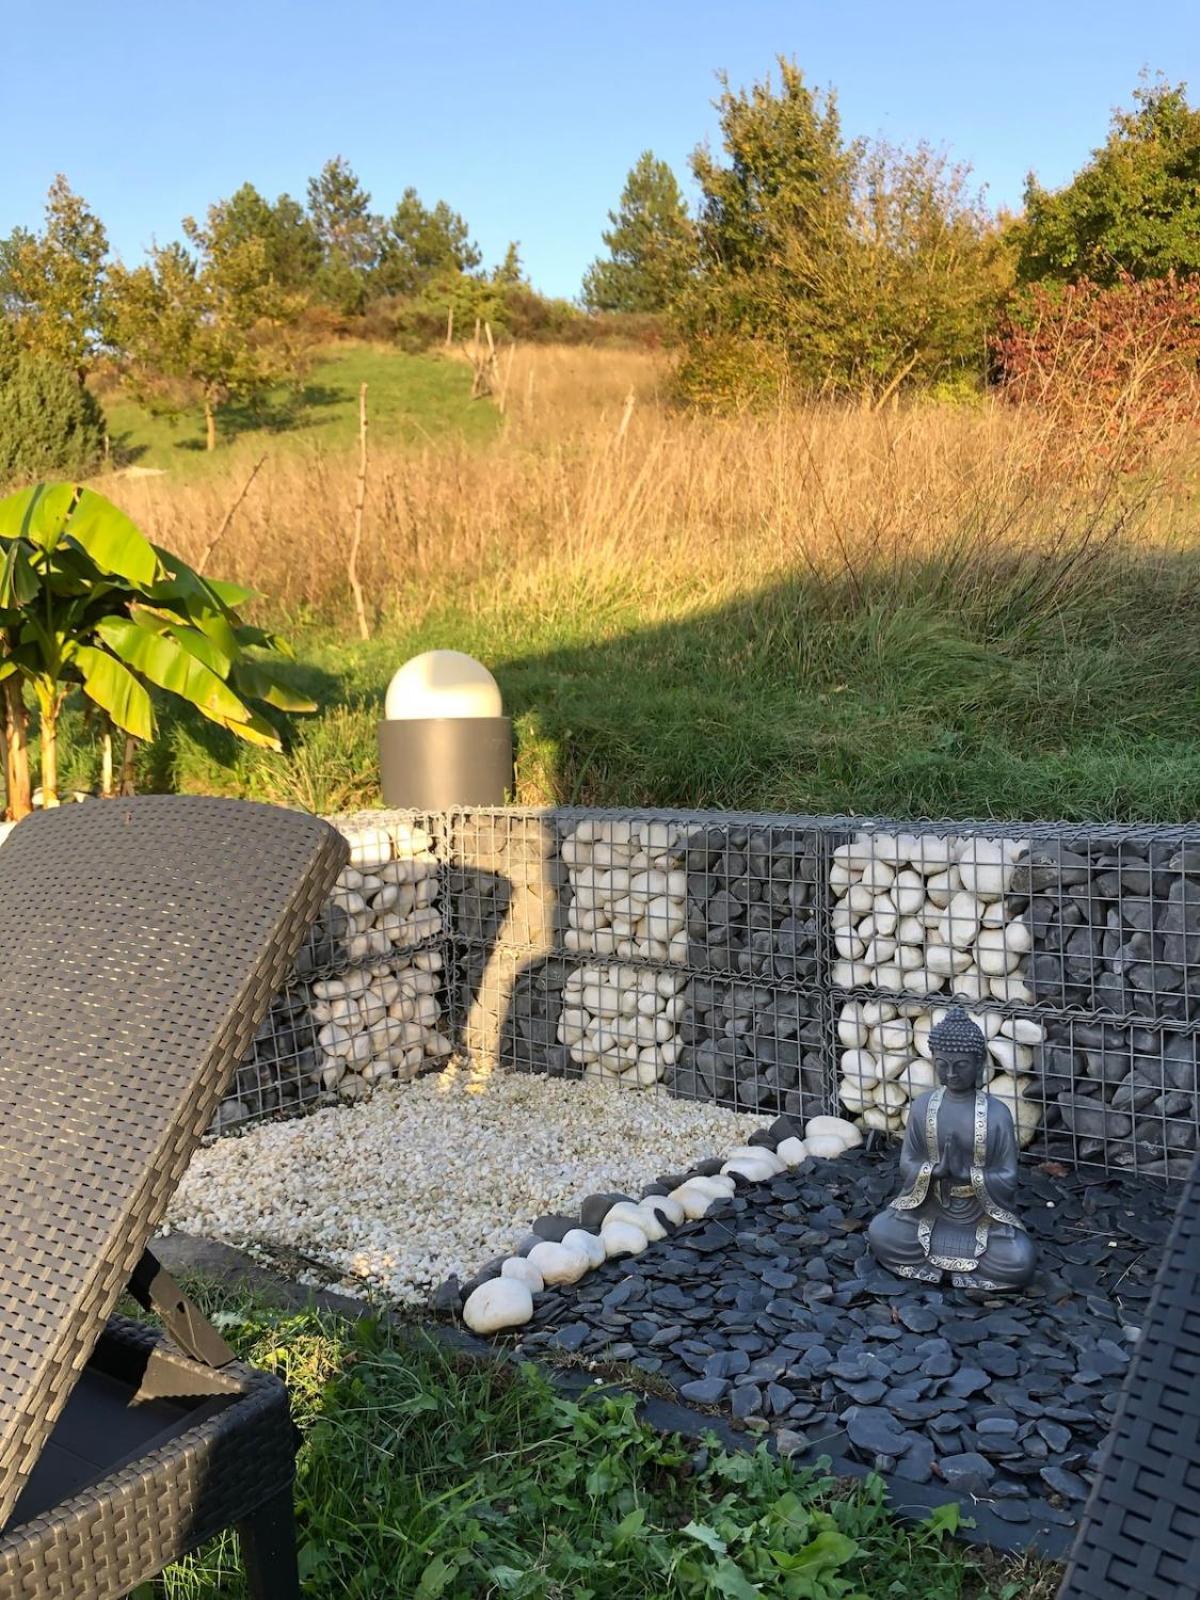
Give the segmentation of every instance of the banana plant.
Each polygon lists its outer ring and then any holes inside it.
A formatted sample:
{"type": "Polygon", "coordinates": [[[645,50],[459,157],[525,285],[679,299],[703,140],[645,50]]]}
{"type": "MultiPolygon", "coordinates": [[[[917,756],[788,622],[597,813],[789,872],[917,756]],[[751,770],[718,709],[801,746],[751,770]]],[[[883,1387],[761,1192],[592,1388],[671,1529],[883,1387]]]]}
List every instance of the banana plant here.
{"type": "Polygon", "coordinates": [[[239,609],[256,596],[252,590],[197,574],[183,560],[152,544],[123,512],[100,494],[73,483],[38,484],[0,500],[0,627],[3,637],[0,678],[5,690],[10,811],[23,809],[12,783],[14,746],[24,747],[22,682],[31,688],[40,712],[43,805],[58,804],[58,726],[65,698],[76,686],[130,737],[149,742],[157,732],[152,693],[156,689],[178,698],[246,742],[278,751],[282,740],[267,711],[308,712],[316,705],[288,689],[272,669],[290,650],[276,635],[243,622],[239,609]]]}

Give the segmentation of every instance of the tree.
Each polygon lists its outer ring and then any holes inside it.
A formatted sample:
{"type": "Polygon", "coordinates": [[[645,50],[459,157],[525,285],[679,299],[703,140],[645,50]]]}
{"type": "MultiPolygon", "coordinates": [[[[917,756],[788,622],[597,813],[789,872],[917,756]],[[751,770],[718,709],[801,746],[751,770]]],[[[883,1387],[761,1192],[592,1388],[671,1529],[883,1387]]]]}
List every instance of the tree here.
{"type": "Polygon", "coordinates": [[[89,389],[79,384],[74,373],[48,357],[19,347],[9,353],[0,348],[0,488],[54,474],[87,475],[96,469],[104,450],[105,423],[101,407],[89,389]]]}
{"type": "Polygon", "coordinates": [[[718,103],[726,161],[701,147],[692,160],[702,197],[697,225],[698,264],[676,307],[676,323],[686,348],[679,378],[687,394],[704,403],[774,399],[784,385],[808,393],[852,395],[879,403],[907,383],[930,382],[964,369],[983,371],[987,322],[1007,282],[1006,258],[998,230],[969,189],[967,172],[924,146],[908,152],[843,137],[835,97],[810,90],[796,66],[782,60],[779,91],[768,81],[736,94],[726,86],[718,103]]]}
{"type": "Polygon", "coordinates": [[[58,804],[58,725],[64,701],[75,684],[126,734],[145,741],[154,738],[153,688],[171,694],[244,741],[277,750],[282,743],[263,708],[309,712],[316,707],[278,682],[274,663],[289,651],[276,637],[244,623],[238,611],[252,592],[195,574],[184,562],[149,543],[133,523],[104,497],[71,483],[39,484],[0,501],[0,620],[4,643],[0,674],[7,695],[9,810],[28,806],[28,774],[18,770],[28,760],[21,683],[29,685],[39,706],[43,805],[58,804]],[[14,762],[14,750],[27,752],[14,762]]]}
{"type": "Polygon", "coordinates": [[[519,252],[519,242],[511,240],[506,249],[504,256],[492,271],[491,282],[504,288],[511,288],[521,285],[526,282],[519,252]]]}
{"type": "Polygon", "coordinates": [[[616,211],[609,212],[610,229],[601,235],[610,255],[595,261],[584,276],[583,300],[591,310],[652,313],[664,310],[675,302],[691,270],[695,247],[695,231],[679,185],[670,167],[647,149],[629,173],[616,211]]]}
{"type": "Polygon", "coordinates": [[[217,202],[209,211],[209,234],[231,246],[261,241],[266,273],[280,290],[291,293],[307,293],[322,265],[322,244],[315,225],[298,202],[285,193],[270,204],[251,183],[245,183],[229,199],[217,202]]]}
{"type": "Polygon", "coordinates": [[[339,156],[327,161],[318,176],[309,180],[307,188],[309,213],[322,247],[323,264],[317,283],[322,297],[344,313],[360,312],[367,299],[369,278],[379,261],[383,239],[383,221],[370,211],[370,197],[345,159],[339,156]]]}
{"type": "Polygon", "coordinates": [[[452,274],[472,273],[478,269],[482,259],[478,248],[471,239],[467,222],[440,199],[431,210],[423,204],[415,188],[408,187],[388,222],[376,278],[377,286],[387,293],[410,295],[419,293],[437,278],[452,274]]]}
{"type": "Polygon", "coordinates": [[[1137,279],[1200,271],[1200,112],[1189,107],[1185,84],[1174,85],[1144,82],[1134,94],[1134,108],[1114,113],[1108,138],[1069,185],[1055,192],[1047,191],[1030,174],[1025,193],[1025,219],[1019,230],[1018,276],[1022,282],[1087,279],[1104,287],[1118,283],[1124,275],[1137,279]]]}
{"type": "Polygon", "coordinates": [[[217,446],[217,413],[230,399],[252,399],[285,373],[288,355],[280,336],[302,302],[282,293],[270,274],[265,241],[260,237],[240,238],[228,225],[228,215],[218,206],[210,210],[206,227],[185,218],[184,230],[195,250],[178,243],[152,249],[148,263],[132,271],[115,266],[112,273],[113,324],[134,385],[146,394],[161,377],[182,380],[198,389],[205,413],[207,449],[217,446]]]}
{"type": "Polygon", "coordinates": [[[73,371],[81,384],[104,333],[107,235],[100,221],[60,173],[55,179],[47,197],[44,232],[37,235],[18,229],[0,246],[0,304],[21,345],[73,371]]]}

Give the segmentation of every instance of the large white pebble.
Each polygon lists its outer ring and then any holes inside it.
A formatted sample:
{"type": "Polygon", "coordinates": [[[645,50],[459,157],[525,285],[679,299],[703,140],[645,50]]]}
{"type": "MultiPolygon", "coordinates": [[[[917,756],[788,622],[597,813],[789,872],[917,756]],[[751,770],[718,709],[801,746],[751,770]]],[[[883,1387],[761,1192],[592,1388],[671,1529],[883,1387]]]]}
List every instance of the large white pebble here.
{"type": "Polygon", "coordinates": [[[980,972],[987,976],[1004,976],[1015,971],[1019,964],[1023,949],[1029,948],[1027,943],[1023,945],[1019,937],[1014,937],[1023,924],[1011,924],[1003,929],[985,929],[980,932],[975,947],[976,959],[980,972]]]}
{"type": "Polygon", "coordinates": [[[861,1004],[849,1002],[843,1008],[838,1021],[838,1033],[839,1041],[848,1048],[857,1048],[866,1045],[868,1037],[868,1030],[863,1020],[861,1004]]]}
{"type": "Polygon", "coordinates": [[[820,1115],[809,1119],[805,1127],[805,1139],[806,1143],[814,1136],[839,1138],[846,1147],[861,1146],[862,1136],[856,1125],[846,1119],[827,1115],[820,1115]]]}
{"type": "Polygon", "coordinates": [[[569,1284],[578,1281],[589,1269],[588,1257],[560,1243],[545,1241],[532,1248],[526,1258],[541,1274],[546,1284],[569,1284]]]}
{"type": "Polygon", "coordinates": [[[927,879],[926,890],[929,900],[936,907],[946,907],[955,893],[961,888],[961,883],[956,869],[952,868],[948,870],[936,873],[927,879]]]}
{"type": "Polygon", "coordinates": [[[500,1276],[477,1287],[467,1299],[463,1308],[462,1319],[473,1332],[484,1334],[522,1325],[530,1320],[533,1314],[533,1298],[529,1287],[515,1278],[500,1276]]]}
{"type": "Polygon", "coordinates": [[[872,1028],[895,1017],[897,1013],[897,1007],[891,1002],[875,1000],[863,1003],[861,1008],[863,1019],[868,1027],[872,1028]]]}
{"type": "Polygon", "coordinates": [[[785,1168],[785,1163],[777,1157],[776,1153],[767,1147],[756,1145],[745,1145],[732,1148],[726,1155],[726,1161],[745,1160],[765,1162],[775,1173],[781,1173],[785,1168]]]}
{"type": "Polygon", "coordinates": [[[954,853],[954,841],[930,834],[915,836],[906,836],[905,842],[908,847],[908,861],[914,869],[925,876],[945,872],[952,862],[954,853]]]}
{"type": "Polygon", "coordinates": [[[1026,1018],[1004,1019],[1000,1022],[999,1032],[1025,1045],[1035,1045],[1043,1041],[1044,1035],[1044,1027],[1035,1020],[1026,1018]]]}
{"type": "Polygon", "coordinates": [[[541,1273],[531,1261],[525,1257],[515,1256],[506,1260],[499,1271],[502,1278],[513,1279],[525,1285],[534,1294],[541,1292],[544,1287],[544,1280],[541,1273]]]}
{"type": "Polygon", "coordinates": [[[602,1225],[600,1236],[605,1246],[606,1254],[609,1258],[642,1253],[648,1246],[647,1236],[643,1229],[627,1221],[619,1220],[602,1225]]]}
{"type": "Polygon", "coordinates": [[[697,1180],[689,1180],[671,1192],[670,1196],[683,1210],[686,1218],[691,1219],[702,1217],[722,1197],[712,1190],[700,1188],[697,1180]]]}
{"type": "Polygon", "coordinates": [[[564,1246],[582,1255],[587,1259],[590,1268],[594,1268],[603,1264],[607,1253],[603,1242],[598,1235],[579,1228],[570,1230],[564,1235],[562,1242],[564,1246]]]}
{"type": "Polygon", "coordinates": [[[789,1169],[798,1165],[807,1159],[807,1147],[801,1138],[794,1136],[790,1136],[779,1143],[776,1153],[789,1169]]]}
{"type": "Polygon", "coordinates": [[[1031,1071],[1034,1055],[1033,1048],[1002,1036],[989,1040],[988,1051],[1002,1071],[1012,1074],[1031,1071]]]}
{"type": "Polygon", "coordinates": [[[753,1183],[768,1182],[776,1173],[773,1167],[764,1162],[747,1158],[728,1161],[721,1168],[723,1174],[736,1174],[753,1183]]]}
{"type": "Polygon", "coordinates": [[[840,1059],[840,1068],[843,1076],[852,1082],[864,1084],[876,1082],[880,1076],[878,1059],[869,1051],[863,1049],[845,1050],[840,1059]]]}
{"type": "Polygon", "coordinates": [[[988,1086],[988,1093],[1004,1102],[1013,1117],[1019,1144],[1023,1147],[1031,1142],[1041,1121],[1041,1110],[1037,1103],[1024,1097],[1026,1091],[1035,1081],[1030,1078],[1015,1078],[1007,1073],[996,1076],[988,1086]]]}
{"type": "Polygon", "coordinates": [[[899,873],[891,890],[891,897],[901,917],[906,918],[918,913],[923,907],[926,897],[926,885],[921,875],[909,867],[899,873]]]}
{"type": "Polygon", "coordinates": [[[610,1221],[622,1221],[630,1223],[635,1226],[642,1226],[644,1232],[649,1232],[644,1225],[645,1219],[639,1210],[637,1203],[632,1201],[621,1201],[614,1204],[605,1215],[602,1221],[602,1226],[610,1221]]]}
{"type": "Polygon", "coordinates": [[[650,1211],[675,1226],[682,1224],[686,1217],[682,1207],[668,1195],[650,1195],[639,1202],[639,1209],[650,1211]]]}
{"type": "Polygon", "coordinates": [[[1004,895],[1012,879],[1014,864],[1001,843],[983,838],[970,838],[963,841],[957,860],[958,873],[965,888],[982,899],[998,900],[1004,895]]]}
{"type": "Polygon", "coordinates": [[[842,1105],[850,1112],[860,1112],[873,1103],[874,1093],[874,1084],[862,1084],[848,1080],[842,1080],[838,1088],[838,1097],[842,1105]]]}
{"type": "Polygon", "coordinates": [[[805,1142],[808,1154],[814,1158],[823,1160],[837,1158],[847,1146],[836,1136],[818,1136],[806,1137],[805,1142]]]}
{"type": "Polygon", "coordinates": [[[947,944],[959,949],[965,949],[974,941],[979,931],[983,907],[980,901],[972,894],[960,891],[953,895],[945,911],[942,926],[942,932],[947,944]]]}

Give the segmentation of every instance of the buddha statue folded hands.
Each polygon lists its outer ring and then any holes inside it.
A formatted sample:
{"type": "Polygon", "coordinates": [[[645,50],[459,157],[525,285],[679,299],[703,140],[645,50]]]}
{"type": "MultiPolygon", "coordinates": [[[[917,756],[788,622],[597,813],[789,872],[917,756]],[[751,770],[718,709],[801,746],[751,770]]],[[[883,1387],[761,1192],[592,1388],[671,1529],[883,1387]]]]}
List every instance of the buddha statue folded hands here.
{"type": "Polygon", "coordinates": [[[1013,1211],[1018,1179],[1018,1145],[1012,1117],[1005,1103],[981,1090],[987,1043],[981,1030],[957,1006],[930,1032],[930,1047],[940,1086],[912,1101],[900,1157],[903,1191],[872,1222],[867,1239],[878,1262],[901,1276],[936,1283],[947,1273],[955,1285],[996,1291],[1020,1289],[1028,1284],[1035,1270],[1035,1250],[1022,1221],[1013,1211]]]}

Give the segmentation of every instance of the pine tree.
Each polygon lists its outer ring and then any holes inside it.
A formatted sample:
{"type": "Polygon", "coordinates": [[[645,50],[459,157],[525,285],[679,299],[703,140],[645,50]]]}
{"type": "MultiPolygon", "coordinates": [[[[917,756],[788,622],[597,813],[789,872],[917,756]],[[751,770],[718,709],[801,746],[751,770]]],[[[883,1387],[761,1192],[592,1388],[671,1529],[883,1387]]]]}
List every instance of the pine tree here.
{"type": "Polygon", "coordinates": [[[285,193],[272,204],[250,183],[245,183],[227,200],[219,201],[209,209],[208,231],[214,236],[239,245],[255,240],[262,242],[266,272],[278,288],[286,292],[307,292],[322,264],[322,245],[315,226],[298,202],[285,193]]]}
{"type": "Polygon", "coordinates": [[[417,294],[441,276],[475,272],[481,263],[480,252],[472,240],[466,220],[441,199],[430,209],[424,205],[415,188],[407,187],[387,224],[381,261],[375,277],[381,292],[408,295],[417,294]]]}
{"type": "Polygon", "coordinates": [[[383,221],[369,209],[371,198],[344,157],[338,156],[326,162],[319,175],[307,183],[308,210],[322,247],[323,265],[317,281],[320,296],[346,314],[361,311],[367,299],[370,275],[379,263],[383,238],[383,221]]]}
{"type": "Polygon", "coordinates": [[[694,229],[681,191],[671,168],[647,149],[629,173],[616,211],[609,212],[610,229],[601,234],[610,255],[594,262],[585,276],[582,296],[591,310],[658,313],[671,305],[679,294],[691,269],[694,249],[694,229]]]}

